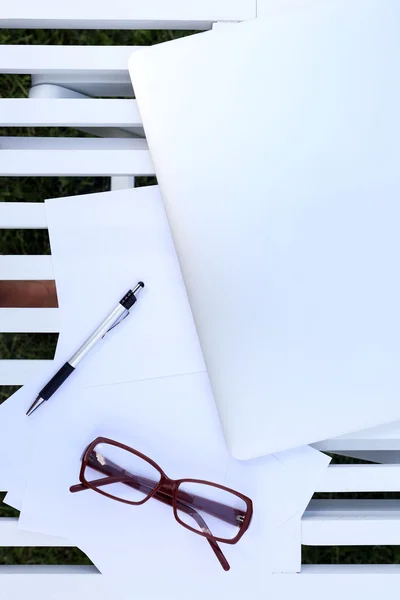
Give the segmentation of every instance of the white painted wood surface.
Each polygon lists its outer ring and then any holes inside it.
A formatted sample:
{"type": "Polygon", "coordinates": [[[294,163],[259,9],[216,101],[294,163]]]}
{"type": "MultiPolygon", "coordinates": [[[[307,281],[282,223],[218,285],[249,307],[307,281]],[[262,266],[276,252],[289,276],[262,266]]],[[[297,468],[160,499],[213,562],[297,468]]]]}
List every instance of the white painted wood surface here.
{"type": "Polygon", "coordinates": [[[400,565],[387,565],[383,564],[373,565],[364,565],[356,564],[352,565],[344,564],[324,564],[322,565],[304,565],[302,571],[302,575],[314,575],[333,576],[342,575],[350,576],[349,581],[353,580],[355,583],[356,579],[352,576],[359,575],[363,576],[368,573],[371,575],[396,575],[400,574],[400,565]]]}
{"type": "Polygon", "coordinates": [[[31,255],[27,256],[19,255],[9,255],[1,256],[0,254],[0,279],[5,280],[27,280],[31,279],[40,280],[49,280],[54,279],[54,274],[51,256],[39,255],[31,255]]]}
{"type": "Polygon", "coordinates": [[[125,128],[132,127],[141,127],[142,123],[135,100],[114,99],[0,99],[0,116],[2,127],[72,127],[77,128],[98,127],[102,128],[109,127],[125,128]]]}
{"type": "Polygon", "coordinates": [[[29,0],[14,0],[0,16],[0,27],[11,28],[66,28],[141,29],[209,29],[213,22],[222,20],[235,21],[248,20],[256,17],[256,0],[192,0],[185,2],[180,0],[115,0],[109,3],[92,0],[70,0],[66,3],[59,3],[52,0],[42,0],[38,3],[33,3],[29,0]]]}
{"type": "Polygon", "coordinates": [[[0,330],[4,333],[58,333],[60,328],[58,312],[58,308],[0,308],[0,330]]]}
{"type": "MultiPolygon", "coordinates": [[[[361,455],[363,451],[377,452],[384,451],[400,451],[400,422],[395,422],[335,438],[315,444],[315,447],[323,451],[330,452],[342,452],[351,456],[361,455]]],[[[372,455],[369,459],[366,455],[365,459],[373,460],[372,455]]]]}
{"type": "Polygon", "coordinates": [[[33,152],[29,150],[1,150],[0,176],[98,176],[126,175],[151,176],[155,173],[148,149],[134,151],[126,150],[76,150],[72,151],[56,150],[37,150],[33,152]]]}
{"type": "Polygon", "coordinates": [[[115,600],[115,595],[111,593],[105,585],[100,574],[95,567],[87,566],[62,566],[28,565],[6,565],[0,567],[0,577],[2,598],[9,600],[18,600],[28,597],[35,600],[84,600],[115,600]]]}
{"type": "MultiPolygon", "coordinates": [[[[273,600],[286,600],[293,599],[316,600],[322,597],[326,600],[348,600],[352,599],[375,600],[385,592],[394,594],[400,582],[400,565],[381,566],[373,568],[356,565],[328,565],[314,566],[306,565],[300,575],[274,575],[265,590],[265,598],[273,598],[273,600]]],[[[5,599],[14,600],[27,597],[44,600],[87,600],[93,598],[100,600],[116,600],[116,596],[105,587],[101,577],[93,567],[62,567],[54,566],[46,567],[22,566],[10,566],[0,567],[1,588],[5,599]]]]}
{"type": "Polygon", "coordinates": [[[326,546],[389,545],[400,545],[400,500],[312,500],[302,520],[302,543],[306,545],[326,546]]]}
{"type": "Polygon", "coordinates": [[[128,176],[151,176],[155,173],[146,140],[141,138],[70,138],[46,137],[42,138],[26,137],[2,137],[0,141],[0,176],[111,176],[115,175],[128,176]]]}
{"type": "Polygon", "coordinates": [[[339,493],[362,492],[400,492],[400,465],[386,464],[346,464],[344,465],[331,465],[327,470],[324,477],[318,486],[316,491],[322,493],[329,493],[334,492],[339,493]]]}
{"type": "Polygon", "coordinates": [[[0,72],[32,75],[33,96],[38,85],[43,84],[57,84],[74,91],[95,96],[120,96],[133,97],[132,85],[126,67],[129,56],[141,47],[126,47],[56,46],[52,46],[50,53],[47,46],[24,46],[12,45],[10,46],[0,46],[0,72]]]}
{"type": "Polygon", "coordinates": [[[43,84],[57,84],[74,91],[94,96],[120,96],[133,97],[133,91],[127,68],[128,59],[132,53],[141,48],[132,46],[51,46],[51,53],[48,46],[28,45],[5,45],[0,47],[0,73],[17,74],[32,74],[32,85],[37,86],[43,84]]]}
{"type": "Polygon", "coordinates": [[[274,583],[273,590],[265,597],[277,600],[318,600],[322,598],[326,600],[375,600],[380,597],[390,597],[396,593],[400,574],[399,565],[315,565],[304,565],[301,575],[274,575],[274,583]]]}
{"type": "MultiPolygon", "coordinates": [[[[271,597],[275,600],[302,599],[315,600],[323,595],[325,600],[360,598],[364,600],[375,600],[390,583],[390,590],[395,590],[400,583],[400,565],[380,566],[368,570],[362,565],[328,565],[314,566],[306,565],[300,575],[274,575],[266,590],[266,599],[271,597]]],[[[0,567],[2,591],[6,600],[14,600],[25,597],[58,600],[84,600],[95,598],[101,600],[116,600],[115,594],[108,591],[95,567],[72,567],[18,565],[0,567]]]]}
{"type": "Polygon", "coordinates": [[[111,191],[118,191],[118,190],[134,188],[135,186],[135,177],[133,176],[115,176],[111,178],[111,191]]]}
{"type": "MultiPolygon", "coordinates": [[[[0,360],[0,385],[5,385],[9,386],[14,385],[22,385],[31,379],[42,369],[52,361],[46,360],[0,360]]],[[[25,311],[29,309],[21,309],[25,311]]]]}
{"type": "Polygon", "coordinates": [[[4,229],[46,229],[47,225],[44,204],[40,202],[35,203],[21,202],[0,202],[0,227],[4,229]]]}
{"type": "Polygon", "coordinates": [[[4,150],[48,150],[52,151],[65,150],[75,151],[92,150],[122,151],[127,150],[136,151],[148,151],[147,141],[143,139],[127,138],[100,138],[48,137],[10,137],[4,136],[0,138],[0,151],[4,150]]]}
{"type": "MultiPolygon", "coordinates": [[[[368,460],[375,460],[371,457],[364,455],[364,451],[400,451],[400,442],[399,438],[394,438],[390,439],[379,435],[379,427],[375,435],[372,431],[367,433],[361,438],[357,438],[353,439],[349,438],[344,439],[334,438],[314,445],[314,447],[322,451],[327,452],[342,454],[346,456],[368,460]]],[[[400,431],[400,423],[397,422],[397,426],[400,431]]]]}
{"type": "Polygon", "coordinates": [[[61,46],[55,45],[51,46],[45,45],[0,45],[0,73],[10,74],[51,75],[59,73],[78,75],[85,77],[92,74],[97,74],[99,78],[106,78],[112,75],[116,77],[124,77],[124,81],[129,81],[129,75],[127,69],[128,60],[133,51],[139,50],[141,46],[61,46]]]}

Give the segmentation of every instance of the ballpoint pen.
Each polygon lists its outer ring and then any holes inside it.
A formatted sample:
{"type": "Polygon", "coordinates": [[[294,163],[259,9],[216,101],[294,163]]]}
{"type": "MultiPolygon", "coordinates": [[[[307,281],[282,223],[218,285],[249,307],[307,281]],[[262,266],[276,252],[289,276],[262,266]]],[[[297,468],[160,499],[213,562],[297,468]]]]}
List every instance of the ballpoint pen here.
{"type": "Polygon", "coordinates": [[[139,282],[133,290],[129,290],[114,309],[75,353],[59,370],[40,392],[26,414],[29,416],[53,395],[74,371],[77,366],[96,344],[100,340],[112,329],[128,316],[137,299],[136,295],[144,286],[144,282],[139,282]]]}

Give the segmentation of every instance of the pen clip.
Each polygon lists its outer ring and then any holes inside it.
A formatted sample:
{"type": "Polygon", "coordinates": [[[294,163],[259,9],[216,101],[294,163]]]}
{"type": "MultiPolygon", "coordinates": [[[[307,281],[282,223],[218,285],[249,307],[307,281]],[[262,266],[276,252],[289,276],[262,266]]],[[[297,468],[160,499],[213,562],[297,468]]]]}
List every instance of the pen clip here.
{"type": "Polygon", "coordinates": [[[129,310],[127,310],[126,313],[119,317],[113,324],[105,333],[102,337],[102,339],[112,330],[120,324],[121,324],[123,320],[124,320],[131,314],[129,310]]]}

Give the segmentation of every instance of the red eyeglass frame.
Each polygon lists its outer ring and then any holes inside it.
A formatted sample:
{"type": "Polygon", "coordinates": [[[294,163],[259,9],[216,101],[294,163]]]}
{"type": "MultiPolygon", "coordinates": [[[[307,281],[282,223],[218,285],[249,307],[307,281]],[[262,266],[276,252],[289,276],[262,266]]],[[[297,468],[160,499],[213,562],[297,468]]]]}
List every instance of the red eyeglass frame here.
{"type": "Polygon", "coordinates": [[[185,528],[207,539],[224,570],[228,571],[230,566],[218,543],[236,544],[242,537],[249,527],[253,514],[253,504],[251,499],[233,489],[206,480],[190,479],[186,478],[177,480],[170,479],[157,463],[142,453],[128,446],[105,437],[98,437],[87,447],[82,457],[82,463],[79,476],[80,484],[72,486],[69,490],[73,493],[91,489],[111,499],[127,504],[138,506],[153,498],[171,506],[176,521],[185,528]],[[155,483],[143,477],[133,475],[111,462],[106,463],[107,469],[99,463],[94,466],[91,460],[91,456],[97,445],[102,443],[112,445],[129,452],[148,462],[160,475],[160,480],[143,500],[136,502],[123,499],[103,491],[98,486],[120,482],[139,489],[155,483]],[[193,483],[205,485],[217,488],[232,494],[243,500],[246,506],[246,512],[242,516],[242,511],[202,497],[190,494],[190,503],[208,513],[229,523],[233,523],[239,527],[237,535],[231,539],[222,538],[213,535],[199,513],[188,503],[189,494],[179,489],[180,485],[185,483],[193,483]],[[90,468],[113,476],[89,482],[85,477],[85,468],[90,468]],[[196,521],[202,530],[195,529],[180,519],[178,510],[188,513],[196,521]]]}

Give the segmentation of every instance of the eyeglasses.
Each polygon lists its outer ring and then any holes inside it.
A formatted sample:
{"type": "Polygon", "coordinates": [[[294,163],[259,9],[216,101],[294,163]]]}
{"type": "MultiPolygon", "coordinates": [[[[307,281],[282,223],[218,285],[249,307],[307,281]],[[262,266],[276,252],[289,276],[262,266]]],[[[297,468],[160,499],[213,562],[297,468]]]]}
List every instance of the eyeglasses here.
{"type": "Polygon", "coordinates": [[[207,481],[192,479],[184,479],[176,480],[170,479],[154,461],[134,449],[107,438],[99,437],[88,446],[82,457],[82,464],[79,477],[81,483],[70,488],[70,492],[74,493],[90,489],[119,502],[138,506],[143,504],[152,498],[172,507],[174,516],[178,523],[193,532],[206,538],[224,570],[228,571],[231,567],[217,543],[237,544],[248,528],[252,519],[253,507],[251,499],[232,489],[207,481]]]}

